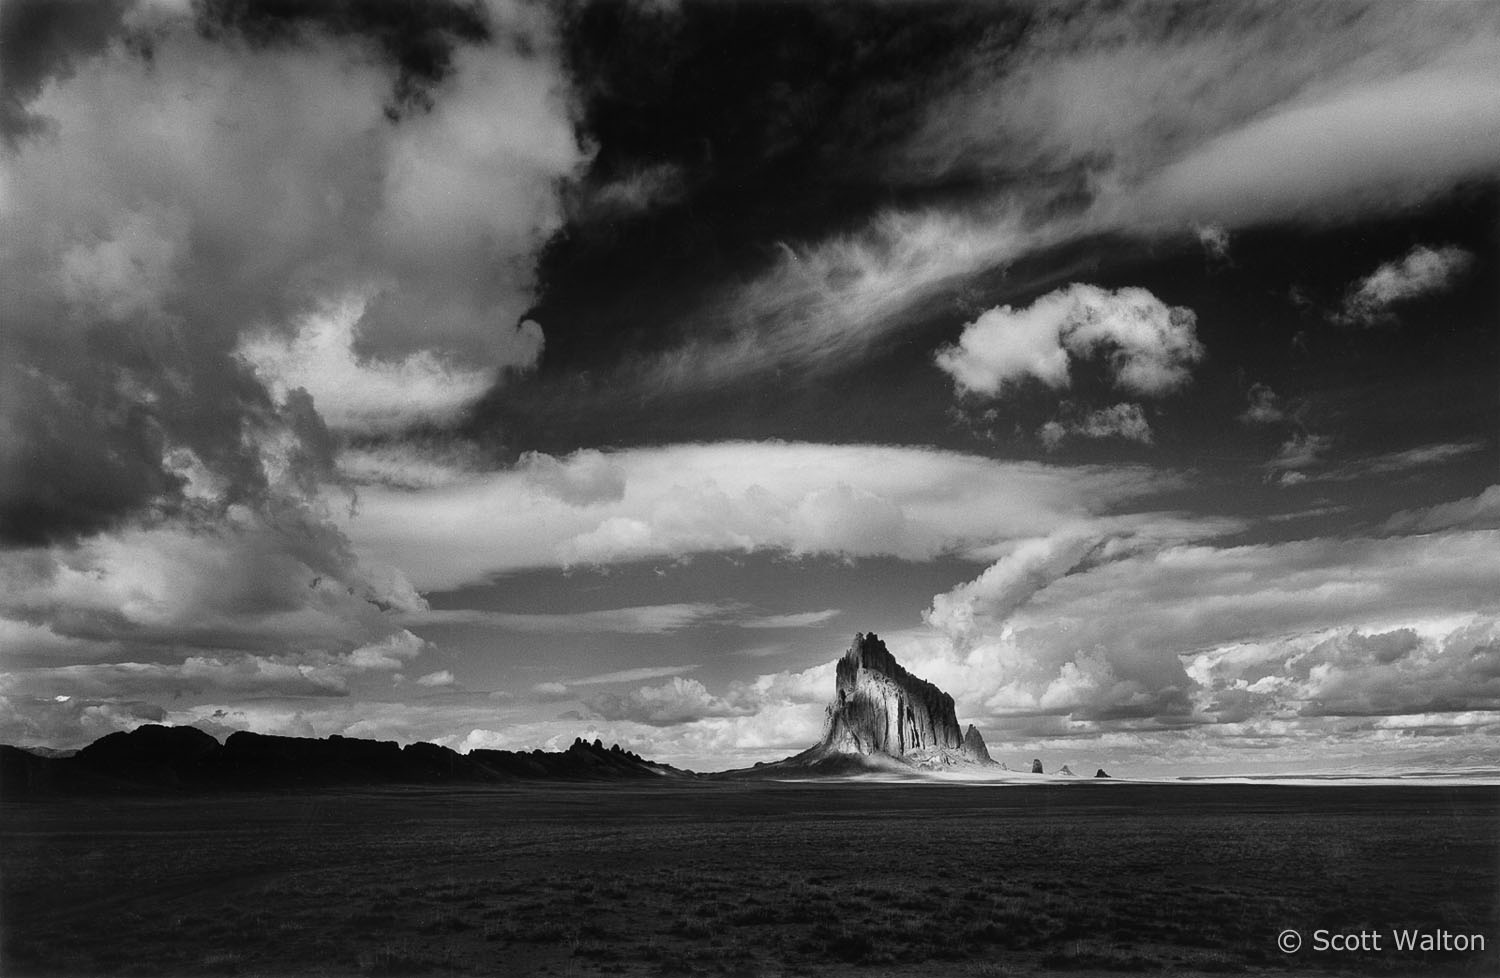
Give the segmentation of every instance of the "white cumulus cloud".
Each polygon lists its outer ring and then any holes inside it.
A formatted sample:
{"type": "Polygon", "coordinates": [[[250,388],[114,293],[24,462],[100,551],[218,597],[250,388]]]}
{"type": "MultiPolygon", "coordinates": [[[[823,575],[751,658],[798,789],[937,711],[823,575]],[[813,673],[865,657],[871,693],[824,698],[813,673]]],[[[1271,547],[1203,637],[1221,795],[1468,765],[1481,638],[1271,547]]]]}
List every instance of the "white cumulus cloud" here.
{"type": "Polygon", "coordinates": [[[960,393],[994,396],[1027,377],[1057,389],[1069,386],[1072,360],[1103,353],[1115,387],[1143,396],[1163,396],[1187,384],[1191,367],[1204,353],[1195,333],[1196,316],[1189,308],[1168,306],[1144,288],[1125,288],[1113,291],[1077,283],[1044,295],[1024,309],[1002,306],[988,311],[965,327],[957,343],[938,350],[935,363],[952,377],[960,393]]]}
{"type": "Polygon", "coordinates": [[[1342,322],[1365,325],[1379,322],[1388,317],[1393,306],[1422,296],[1446,290],[1475,263],[1474,255],[1454,245],[1435,249],[1419,244],[1400,259],[1381,264],[1376,270],[1350,287],[1337,318],[1342,322]]]}
{"type": "MultiPolygon", "coordinates": [[[[331,427],[366,432],[398,430],[418,424],[451,421],[488,389],[495,379],[494,371],[464,367],[427,349],[391,361],[361,356],[356,352],[359,325],[367,304],[363,298],[352,298],[301,318],[294,336],[284,336],[268,331],[242,339],[238,351],[279,399],[292,389],[303,388],[312,395],[318,412],[331,427]]],[[[535,355],[540,353],[541,339],[539,328],[533,333],[535,355]]]]}
{"type": "Polygon", "coordinates": [[[1069,436],[1097,439],[1114,437],[1149,445],[1154,441],[1153,433],[1140,405],[1126,402],[1093,411],[1080,418],[1069,420],[1051,420],[1039,428],[1038,435],[1049,450],[1055,449],[1069,436]]]}

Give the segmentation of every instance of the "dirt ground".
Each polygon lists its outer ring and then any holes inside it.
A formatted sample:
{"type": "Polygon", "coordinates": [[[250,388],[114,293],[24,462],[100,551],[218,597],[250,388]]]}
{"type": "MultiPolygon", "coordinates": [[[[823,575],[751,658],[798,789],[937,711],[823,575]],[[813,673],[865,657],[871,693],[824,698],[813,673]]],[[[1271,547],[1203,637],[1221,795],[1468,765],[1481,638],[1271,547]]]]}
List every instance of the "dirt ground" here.
{"type": "Polygon", "coordinates": [[[1500,788],[1081,783],[1027,786],[822,784],[555,785],[486,789],[428,789],[0,802],[0,972],[6,975],[830,975],[1223,974],[1227,973],[1500,974],[1500,788]],[[1423,953],[1392,948],[1392,929],[1482,936],[1484,951],[1423,953]],[[1377,933],[1382,947],[1340,951],[1312,947],[1318,930],[1326,936],[1377,933]],[[1277,935],[1292,927],[1305,942],[1295,955],[1278,950],[1277,935]]]}

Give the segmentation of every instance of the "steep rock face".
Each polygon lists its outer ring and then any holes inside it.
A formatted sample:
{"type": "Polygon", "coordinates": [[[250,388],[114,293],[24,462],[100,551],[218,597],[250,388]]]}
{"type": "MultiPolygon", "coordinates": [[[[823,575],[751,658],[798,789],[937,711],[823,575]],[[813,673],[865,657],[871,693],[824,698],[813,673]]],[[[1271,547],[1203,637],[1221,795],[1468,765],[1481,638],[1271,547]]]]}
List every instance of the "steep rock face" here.
{"type": "Polygon", "coordinates": [[[899,758],[918,751],[941,749],[962,751],[966,739],[957,721],[952,697],[932,684],[913,676],[900,666],[876,634],[856,634],[853,645],[837,663],[835,700],[829,705],[822,747],[831,752],[868,755],[880,753],[899,758]]]}
{"type": "Polygon", "coordinates": [[[966,759],[977,763],[992,764],[993,762],[982,737],[974,725],[970,724],[965,732],[962,751],[966,759]]]}

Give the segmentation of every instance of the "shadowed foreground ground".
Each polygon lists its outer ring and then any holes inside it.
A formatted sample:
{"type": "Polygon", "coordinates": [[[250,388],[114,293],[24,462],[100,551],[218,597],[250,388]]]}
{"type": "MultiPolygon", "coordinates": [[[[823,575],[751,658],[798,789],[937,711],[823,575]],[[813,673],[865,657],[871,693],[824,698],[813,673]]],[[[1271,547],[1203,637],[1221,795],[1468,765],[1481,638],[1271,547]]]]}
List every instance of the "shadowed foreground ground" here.
{"type": "Polygon", "coordinates": [[[1500,788],[1096,784],[1018,786],[815,785],[563,786],[16,802],[0,804],[0,971],[7,975],[342,975],[346,974],[653,975],[1024,975],[1042,973],[1500,973],[1500,788]],[[1436,955],[1396,951],[1337,953],[1310,950],[1314,929],[1348,932],[1438,928],[1486,937],[1486,952],[1436,955]],[[1291,926],[1307,941],[1296,956],[1278,952],[1275,937],[1291,926]]]}

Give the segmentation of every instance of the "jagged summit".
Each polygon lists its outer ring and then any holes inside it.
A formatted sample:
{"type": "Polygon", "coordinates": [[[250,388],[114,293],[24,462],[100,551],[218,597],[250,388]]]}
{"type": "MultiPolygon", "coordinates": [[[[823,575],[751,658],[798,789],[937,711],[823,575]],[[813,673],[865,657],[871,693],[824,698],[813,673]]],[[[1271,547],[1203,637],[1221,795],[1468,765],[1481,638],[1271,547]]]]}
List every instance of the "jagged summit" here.
{"type": "Polygon", "coordinates": [[[837,664],[835,700],[829,704],[822,747],[832,752],[867,755],[881,753],[900,758],[914,752],[937,749],[962,750],[965,736],[958,724],[952,697],[932,684],[914,676],[900,666],[877,635],[856,634],[853,644],[837,664]]]}
{"type": "Polygon", "coordinates": [[[994,765],[981,734],[971,723],[966,730],[959,725],[952,696],[903,668],[875,633],[857,633],[850,648],[837,662],[834,696],[827,709],[823,736],[817,745],[784,761],[758,766],[760,770],[807,769],[839,774],[871,768],[899,772],[913,769],[938,770],[971,765],[994,765]]]}

